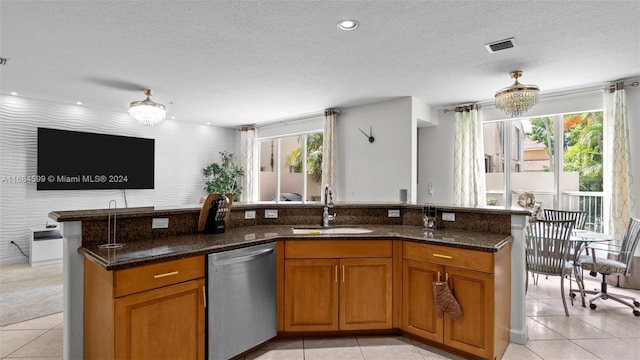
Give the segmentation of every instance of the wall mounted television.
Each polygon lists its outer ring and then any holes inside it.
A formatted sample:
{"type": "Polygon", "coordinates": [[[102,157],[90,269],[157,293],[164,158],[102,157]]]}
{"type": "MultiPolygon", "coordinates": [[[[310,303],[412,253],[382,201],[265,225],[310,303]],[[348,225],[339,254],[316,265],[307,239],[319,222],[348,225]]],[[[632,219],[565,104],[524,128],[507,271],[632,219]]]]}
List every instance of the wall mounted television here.
{"type": "Polygon", "coordinates": [[[82,190],[105,189],[154,189],[155,140],[151,139],[45,128],[37,128],[37,190],[82,190]]]}

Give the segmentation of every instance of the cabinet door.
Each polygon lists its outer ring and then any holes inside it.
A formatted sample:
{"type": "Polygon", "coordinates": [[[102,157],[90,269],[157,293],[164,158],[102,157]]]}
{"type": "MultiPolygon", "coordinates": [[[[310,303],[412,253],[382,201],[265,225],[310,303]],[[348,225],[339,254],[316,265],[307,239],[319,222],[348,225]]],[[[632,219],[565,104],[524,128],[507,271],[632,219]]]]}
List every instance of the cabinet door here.
{"type": "Polygon", "coordinates": [[[443,339],[443,319],[436,316],[436,309],[434,299],[432,283],[438,280],[438,274],[444,277],[444,269],[442,266],[429,263],[405,259],[403,263],[403,330],[429,340],[442,343],[443,339]]]}
{"type": "Polygon", "coordinates": [[[454,268],[445,268],[452,291],[462,309],[463,315],[460,319],[454,320],[445,315],[445,322],[444,343],[466,352],[486,358],[493,358],[494,315],[493,296],[494,281],[492,274],[454,268]]]}
{"type": "Polygon", "coordinates": [[[379,329],[390,329],[392,325],[392,258],[363,258],[361,259],[340,259],[341,272],[340,293],[340,330],[379,329]]]}
{"type": "Polygon", "coordinates": [[[204,285],[204,278],[125,296],[114,300],[115,330],[115,359],[204,359],[204,326],[205,320],[204,285]]]}
{"type": "Polygon", "coordinates": [[[285,331],[329,331],[338,330],[338,269],[339,261],[335,259],[290,259],[285,261],[285,276],[284,323],[285,331]]]}

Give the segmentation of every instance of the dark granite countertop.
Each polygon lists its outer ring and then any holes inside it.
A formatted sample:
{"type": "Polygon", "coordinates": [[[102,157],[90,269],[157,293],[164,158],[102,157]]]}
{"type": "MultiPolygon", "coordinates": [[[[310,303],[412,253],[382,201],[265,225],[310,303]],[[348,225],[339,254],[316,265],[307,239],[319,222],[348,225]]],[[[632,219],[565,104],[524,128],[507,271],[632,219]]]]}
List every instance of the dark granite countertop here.
{"type": "Polygon", "coordinates": [[[373,230],[369,233],[357,234],[323,234],[301,235],[293,234],[293,226],[275,226],[251,226],[228,229],[224,234],[205,234],[201,233],[136,240],[126,243],[119,249],[102,249],[95,245],[83,246],[78,250],[93,261],[103,266],[108,270],[116,270],[145,265],[158,262],[183,258],[228,250],[280,240],[301,239],[359,239],[364,240],[397,239],[435,244],[486,252],[496,252],[507,244],[513,239],[510,235],[459,230],[434,230],[431,235],[426,235],[424,229],[420,226],[394,225],[371,225],[361,226],[373,230]]]}

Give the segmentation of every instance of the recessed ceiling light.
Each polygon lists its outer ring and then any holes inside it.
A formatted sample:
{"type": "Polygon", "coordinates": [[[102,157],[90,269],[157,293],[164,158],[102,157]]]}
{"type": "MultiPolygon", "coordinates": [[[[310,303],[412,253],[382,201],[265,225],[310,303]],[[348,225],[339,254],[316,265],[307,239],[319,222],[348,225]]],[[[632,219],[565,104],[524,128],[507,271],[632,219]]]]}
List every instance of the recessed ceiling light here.
{"type": "Polygon", "coordinates": [[[82,105],[82,102],[79,101],[75,103],[78,105],[82,105]]]}
{"type": "Polygon", "coordinates": [[[175,116],[171,116],[171,119],[174,120],[175,120],[175,116]]]}
{"type": "Polygon", "coordinates": [[[343,20],[337,23],[337,27],[342,30],[347,31],[354,30],[359,26],[359,22],[355,20],[349,19],[345,20],[343,20]]]}
{"type": "Polygon", "coordinates": [[[211,123],[209,122],[207,122],[207,125],[211,125],[211,123]]]}
{"type": "Polygon", "coordinates": [[[16,92],[10,92],[12,93],[10,94],[15,96],[19,94],[16,92]]]}

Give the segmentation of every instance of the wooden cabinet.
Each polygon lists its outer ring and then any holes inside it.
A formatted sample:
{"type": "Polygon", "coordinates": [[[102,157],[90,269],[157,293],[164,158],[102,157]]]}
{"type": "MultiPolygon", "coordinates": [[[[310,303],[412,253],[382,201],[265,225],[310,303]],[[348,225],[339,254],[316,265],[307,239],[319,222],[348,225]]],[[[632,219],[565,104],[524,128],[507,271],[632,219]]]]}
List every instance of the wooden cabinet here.
{"type": "Polygon", "coordinates": [[[363,241],[355,240],[348,241],[316,240],[295,240],[285,242],[284,319],[284,331],[292,332],[303,331],[327,331],[377,329],[392,329],[392,241],[372,240],[363,241]]]}
{"type": "Polygon", "coordinates": [[[435,245],[405,242],[403,249],[403,330],[429,340],[439,342],[449,346],[486,359],[500,358],[508,346],[509,340],[510,314],[510,244],[496,253],[467,250],[435,245]],[[454,320],[446,314],[441,318],[436,317],[432,283],[439,279],[447,281],[463,312],[461,319],[454,320]]]}
{"type": "Polygon", "coordinates": [[[205,305],[204,257],[199,256],[122,270],[109,271],[85,258],[84,347],[85,359],[99,358],[104,359],[204,359],[205,355],[205,305]]]}

